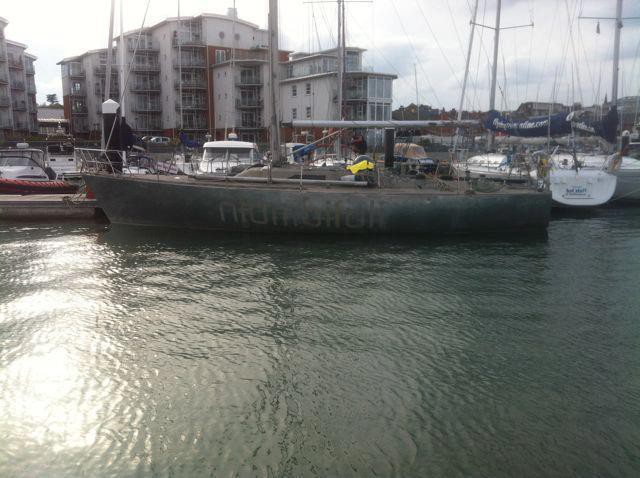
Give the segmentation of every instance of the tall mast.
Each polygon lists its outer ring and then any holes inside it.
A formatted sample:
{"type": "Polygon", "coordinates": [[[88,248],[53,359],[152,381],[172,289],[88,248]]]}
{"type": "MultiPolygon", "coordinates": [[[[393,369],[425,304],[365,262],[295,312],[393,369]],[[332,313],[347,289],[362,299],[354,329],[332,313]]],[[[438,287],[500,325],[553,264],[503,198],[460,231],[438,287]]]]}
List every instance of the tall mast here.
{"type": "MultiPolygon", "coordinates": [[[[271,164],[278,164],[280,161],[280,128],[279,95],[279,88],[278,27],[278,0],[269,0],[268,30],[269,32],[269,67],[271,107],[270,136],[271,164]]],[[[269,179],[271,176],[271,170],[269,170],[269,179]]]]}
{"type": "MultiPolygon", "coordinates": [[[[344,55],[343,20],[344,22],[343,11],[344,0],[337,0],[338,8],[338,24],[337,67],[337,119],[342,121],[343,107],[343,86],[344,64],[344,55]]],[[[336,135],[336,156],[338,161],[342,160],[341,153],[341,139],[340,135],[336,135]]]]}
{"type": "Polygon", "coordinates": [[[124,118],[125,116],[125,46],[124,41],[123,18],[123,0],[120,0],[119,8],[120,10],[120,49],[119,53],[120,61],[119,75],[120,91],[120,99],[121,117],[124,118]]]}
{"type": "Polygon", "coordinates": [[[417,72],[416,63],[414,63],[414,74],[415,90],[416,98],[417,116],[417,120],[420,120],[420,109],[419,95],[417,77],[417,72]]]}
{"type": "Polygon", "coordinates": [[[111,92],[110,85],[112,62],[113,33],[114,17],[115,0],[111,0],[110,18],[109,31],[109,36],[107,50],[107,62],[106,66],[105,87],[105,100],[110,99],[111,92]]]}
{"type": "Polygon", "coordinates": [[[182,31],[180,9],[180,0],[178,0],[177,5],[178,9],[177,16],[178,14],[177,23],[178,23],[177,28],[178,33],[177,36],[178,58],[178,66],[179,80],[178,84],[179,88],[179,94],[180,116],[180,129],[182,133],[184,127],[183,122],[184,118],[183,111],[182,82],[182,65],[181,42],[182,31]]]}
{"type": "MultiPolygon", "coordinates": [[[[490,95],[490,101],[489,110],[495,110],[495,101],[497,77],[498,52],[499,48],[500,21],[501,9],[501,0],[497,0],[497,7],[494,37],[494,46],[492,70],[492,75],[490,95]]],[[[493,148],[494,140],[494,132],[490,130],[488,138],[488,149],[493,148]]]]}
{"type": "Polygon", "coordinates": [[[617,104],[618,85],[619,63],[620,38],[621,32],[621,28],[623,27],[622,20],[622,0],[617,0],[616,10],[614,46],[613,68],[612,89],[612,93],[611,102],[612,106],[616,106],[617,104]]]}
{"type": "MultiPolygon", "coordinates": [[[[462,121],[462,113],[463,109],[469,70],[470,60],[472,52],[474,36],[478,5],[478,0],[476,0],[474,6],[471,22],[471,28],[467,53],[466,60],[465,71],[463,81],[462,89],[457,116],[458,121],[462,121]]],[[[459,125],[456,129],[456,136],[454,142],[454,151],[456,149],[460,131],[459,125]]]]}
{"type": "MultiPolygon", "coordinates": [[[[235,82],[235,72],[236,38],[236,4],[235,0],[233,1],[232,26],[231,55],[230,64],[232,83],[230,98],[231,107],[226,101],[227,110],[234,111],[235,105],[235,95],[236,91],[235,82]]],[[[237,118],[234,118],[232,131],[235,131],[235,125],[237,118]]],[[[225,122],[225,140],[227,139],[226,128],[227,122],[225,122]]]]}

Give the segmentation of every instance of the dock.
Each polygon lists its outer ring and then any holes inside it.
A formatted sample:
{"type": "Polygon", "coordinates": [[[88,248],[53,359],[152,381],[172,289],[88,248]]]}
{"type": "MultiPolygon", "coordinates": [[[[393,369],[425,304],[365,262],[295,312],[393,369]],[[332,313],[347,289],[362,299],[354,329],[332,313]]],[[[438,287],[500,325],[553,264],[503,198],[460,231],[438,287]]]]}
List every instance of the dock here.
{"type": "Polygon", "coordinates": [[[0,195],[0,221],[20,221],[43,220],[47,221],[82,220],[92,222],[105,220],[105,216],[95,199],[90,199],[83,195],[47,194],[45,195],[0,195]]]}

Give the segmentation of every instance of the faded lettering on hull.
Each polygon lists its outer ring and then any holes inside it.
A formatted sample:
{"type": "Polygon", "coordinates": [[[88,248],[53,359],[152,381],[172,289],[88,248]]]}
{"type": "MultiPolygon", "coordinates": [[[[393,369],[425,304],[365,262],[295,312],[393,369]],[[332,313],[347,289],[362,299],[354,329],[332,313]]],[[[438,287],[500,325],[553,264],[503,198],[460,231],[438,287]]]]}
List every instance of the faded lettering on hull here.
{"type": "Polygon", "coordinates": [[[381,209],[374,200],[370,200],[359,207],[352,205],[345,205],[341,200],[319,204],[313,204],[309,199],[304,199],[300,204],[293,204],[289,207],[275,206],[268,204],[257,204],[251,205],[240,202],[228,201],[220,202],[218,206],[219,220],[221,224],[245,228],[277,228],[294,227],[302,229],[328,229],[337,231],[344,228],[352,230],[376,230],[384,228],[384,220],[381,209]]]}

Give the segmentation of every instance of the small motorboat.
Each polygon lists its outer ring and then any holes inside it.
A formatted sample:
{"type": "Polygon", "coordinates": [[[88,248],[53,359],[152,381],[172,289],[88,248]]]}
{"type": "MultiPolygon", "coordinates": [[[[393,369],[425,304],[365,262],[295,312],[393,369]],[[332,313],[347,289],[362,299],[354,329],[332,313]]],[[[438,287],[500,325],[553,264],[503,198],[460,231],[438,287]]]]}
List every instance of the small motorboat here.
{"type": "Polygon", "coordinates": [[[17,147],[0,149],[0,194],[13,194],[17,195],[38,194],[60,194],[73,193],[78,190],[78,186],[61,180],[57,180],[56,172],[50,167],[46,165],[44,152],[38,149],[31,148],[25,143],[18,143],[17,147]]]}

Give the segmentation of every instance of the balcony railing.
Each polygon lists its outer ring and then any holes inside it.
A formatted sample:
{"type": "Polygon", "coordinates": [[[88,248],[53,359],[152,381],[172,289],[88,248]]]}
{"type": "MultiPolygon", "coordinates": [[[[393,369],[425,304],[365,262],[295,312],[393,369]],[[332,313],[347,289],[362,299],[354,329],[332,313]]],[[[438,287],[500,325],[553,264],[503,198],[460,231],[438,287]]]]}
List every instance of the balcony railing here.
{"type": "Polygon", "coordinates": [[[183,89],[206,89],[207,87],[205,80],[199,80],[195,79],[193,80],[185,80],[181,81],[177,80],[174,84],[176,90],[181,88],[183,89]]]}
{"type": "Polygon", "coordinates": [[[11,89],[16,90],[20,90],[24,91],[25,87],[24,82],[20,81],[12,81],[11,84],[11,89]]]}
{"type": "Polygon", "coordinates": [[[72,105],[71,112],[72,114],[77,115],[86,115],[88,112],[88,110],[86,106],[82,106],[74,107],[72,105]]]}
{"type": "Polygon", "coordinates": [[[160,71],[160,67],[159,63],[134,63],[131,68],[132,71],[137,72],[158,72],[160,71]]]}
{"type": "Polygon", "coordinates": [[[160,92],[161,88],[160,83],[136,83],[131,86],[131,91],[134,92],[160,92]]]}
{"type": "Polygon", "coordinates": [[[24,72],[28,75],[35,75],[35,69],[33,65],[28,64],[25,69],[26,71],[24,72]]]}
{"type": "Polygon", "coordinates": [[[203,130],[207,129],[207,122],[204,118],[200,120],[192,121],[186,121],[182,126],[184,130],[203,130]]]}
{"type": "Polygon", "coordinates": [[[236,99],[236,108],[261,108],[263,105],[263,100],[259,98],[255,99],[236,99]]]}
{"type": "Polygon", "coordinates": [[[1,52],[0,53],[0,62],[6,62],[7,58],[7,56],[1,52]]]}
{"type": "MultiPolygon", "coordinates": [[[[242,60],[267,61],[268,58],[266,50],[250,50],[246,51],[240,50],[234,52],[234,60],[242,60]]],[[[231,54],[229,53],[224,60],[218,61],[215,63],[221,63],[231,61],[231,54]]]]}
{"type": "Polygon", "coordinates": [[[26,111],[26,103],[23,101],[19,102],[14,102],[13,105],[13,110],[18,111],[26,111]]]}
{"type": "Polygon", "coordinates": [[[189,36],[185,38],[180,39],[180,42],[178,42],[178,37],[174,36],[172,39],[172,46],[176,48],[179,46],[181,47],[205,47],[205,43],[200,36],[189,36]]]}
{"type": "Polygon", "coordinates": [[[128,50],[132,52],[134,51],[139,52],[159,52],[159,48],[154,46],[153,42],[145,41],[141,40],[137,47],[135,41],[128,43],[128,50]]]}
{"type": "Polygon", "coordinates": [[[180,67],[184,69],[193,68],[205,68],[205,63],[204,59],[192,58],[184,58],[180,61],[174,62],[174,68],[178,69],[180,67]]]}
{"type": "Polygon", "coordinates": [[[162,109],[160,104],[148,103],[150,104],[134,104],[132,108],[133,112],[146,113],[161,113],[162,109]]]}
{"type": "Polygon", "coordinates": [[[176,109],[178,112],[181,108],[184,110],[206,110],[207,106],[205,102],[200,102],[196,101],[196,102],[191,101],[187,102],[183,102],[181,105],[179,101],[177,101],[176,104],[176,109]]]}
{"type": "Polygon", "coordinates": [[[27,130],[27,123],[23,121],[16,121],[15,124],[15,129],[18,130],[27,130]]]}
{"type": "Polygon", "coordinates": [[[35,95],[36,94],[36,90],[35,86],[29,85],[27,87],[27,94],[35,95]]]}
{"type": "Polygon", "coordinates": [[[86,89],[84,88],[82,88],[78,90],[71,89],[70,96],[73,97],[82,97],[86,96],[86,89]]]}
{"type": "Polygon", "coordinates": [[[0,107],[7,107],[11,105],[11,101],[9,97],[7,96],[0,96],[0,107]]]}
{"type": "Polygon", "coordinates": [[[252,76],[240,76],[236,77],[235,82],[236,86],[258,86],[262,85],[262,81],[260,77],[261,76],[254,75],[252,76]]]}
{"type": "Polygon", "coordinates": [[[9,68],[16,69],[23,69],[24,67],[23,63],[21,59],[15,59],[9,58],[9,68]]]}
{"type": "Polygon", "coordinates": [[[13,128],[13,124],[10,118],[0,118],[0,129],[11,129],[13,128]]]}
{"type": "Polygon", "coordinates": [[[74,69],[70,69],[69,73],[69,77],[72,78],[85,78],[86,76],[86,74],[84,70],[74,69]]]}
{"type": "MultiPolygon", "coordinates": [[[[102,76],[106,75],[106,65],[99,65],[94,67],[94,74],[102,76]]],[[[113,67],[112,66],[111,72],[111,76],[117,77],[118,73],[118,72],[117,68],[113,67]]]]}

